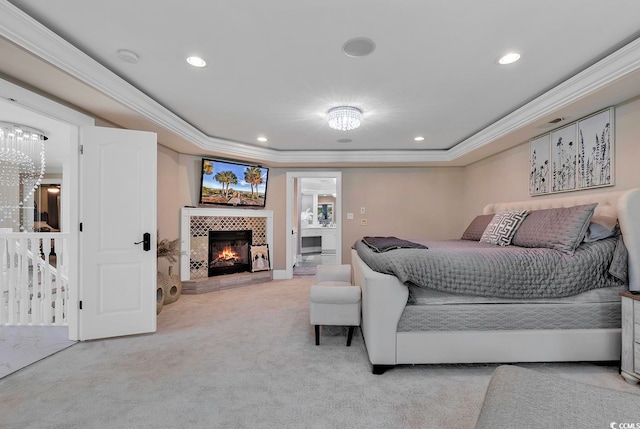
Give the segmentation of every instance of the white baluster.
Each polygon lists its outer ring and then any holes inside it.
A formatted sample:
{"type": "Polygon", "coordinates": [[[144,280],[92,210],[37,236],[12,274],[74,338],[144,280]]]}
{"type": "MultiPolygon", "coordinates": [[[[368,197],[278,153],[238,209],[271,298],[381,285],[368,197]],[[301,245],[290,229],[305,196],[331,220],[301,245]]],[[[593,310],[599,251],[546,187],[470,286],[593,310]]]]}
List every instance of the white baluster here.
{"type": "Polygon", "coordinates": [[[63,319],[64,309],[64,295],[66,292],[66,288],[62,279],[62,268],[60,264],[62,260],[61,256],[64,251],[62,240],[53,239],[54,243],[53,247],[56,254],[56,271],[55,280],[56,288],[55,311],[55,325],[63,325],[66,321],[63,319]]]}
{"type": "Polygon", "coordinates": [[[17,324],[17,311],[18,313],[16,291],[18,278],[17,269],[17,239],[8,239],[8,248],[9,264],[8,269],[9,273],[8,277],[9,279],[8,308],[8,324],[17,324]]]}
{"type": "Polygon", "coordinates": [[[28,243],[28,238],[20,238],[20,250],[19,259],[20,263],[19,282],[18,286],[19,290],[18,296],[19,302],[19,322],[21,325],[25,325],[29,323],[29,302],[30,304],[29,295],[29,267],[30,263],[28,243]]]}
{"type": "Polygon", "coordinates": [[[7,245],[8,247],[7,239],[3,238],[0,238],[0,308],[0,324],[4,324],[8,323],[8,303],[9,285],[8,250],[7,245]]]}
{"type": "Polygon", "coordinates": [[[43,324],[52,324],[53,320],[53,312],[52,305],[53,295],[52,291],[53,287],[52,278],[51,266],[49,262],[49,256],[51,252],[51,239],[45,237],[42,241],[42,251],[44,254],[44,259],[42,264],[44,284],[43,285],[43,324]]]}
{"type": "Polygon", "coordinates": [[[68,238],[65,238],[57,240],[62,243],[62,252],[57,253],[59,258],[57,267],[58,270],[59,280],[61,284],[64,288],[63,301],[63,308],[62,306],[63,314],[62,323],[66,325],[68,324],[69,289],[68,250],[68,238]]]}
{"type": "Polygon", "coordinates": [[[38,262],[39,257],[40,239],[36,238],[31,238],[31,262],[32,266],[31,285],[31,295],[30,299],[31,307],[31,324],[42,324],[42,296],[41,289],[42,291],[41,281],[42,277],[40,264],[38,262]]]}

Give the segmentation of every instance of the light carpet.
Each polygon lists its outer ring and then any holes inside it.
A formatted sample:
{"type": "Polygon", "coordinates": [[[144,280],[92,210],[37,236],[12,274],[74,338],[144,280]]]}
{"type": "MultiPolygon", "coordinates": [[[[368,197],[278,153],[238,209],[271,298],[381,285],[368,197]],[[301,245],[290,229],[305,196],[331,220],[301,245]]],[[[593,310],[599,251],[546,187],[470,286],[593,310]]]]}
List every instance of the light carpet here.
{"type": "Polygon", "coordinates": [[[69,335],[67,326],[0,326],[0,378],[4,377],[23,368],[75,344],[77,342],[68,340],[69,335]]]}
{"type": "MultiPolygon", "coordinates": [[[[158,332],[153,334],[80,343],[0,380],[0,427],[15,428],[411,428],[473,428],[491,375],[497,365],[430,365],[400,366],[378,376],[372,374],[361,335],[355,336],[351,347],[346,347],[345,335],[322,335],[320,347],[314,345],[313,328],[309,325],[308,294],[313,278],[300,277],[292,279],[193,296],[183,296],[175,303],[164,307],[158,318],[158,332]]],[[[617,364],[559,363],[521,365],[542,372],[602,386],[635,392],[639,389],[626,384],[617,373],[617,364]]]]}

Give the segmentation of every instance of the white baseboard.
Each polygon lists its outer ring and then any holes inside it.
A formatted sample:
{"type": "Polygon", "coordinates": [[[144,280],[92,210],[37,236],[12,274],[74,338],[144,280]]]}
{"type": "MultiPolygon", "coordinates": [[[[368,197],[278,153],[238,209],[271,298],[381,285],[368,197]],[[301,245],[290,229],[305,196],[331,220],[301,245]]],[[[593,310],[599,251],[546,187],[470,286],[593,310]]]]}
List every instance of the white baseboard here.
{"type": "Polygon", "coordinates": [[[285,270],[273,270],[273,279],[275,280],[279,280],[290,279],[292,278],[291,276],[287,276],[287,271],[285,270]]]}

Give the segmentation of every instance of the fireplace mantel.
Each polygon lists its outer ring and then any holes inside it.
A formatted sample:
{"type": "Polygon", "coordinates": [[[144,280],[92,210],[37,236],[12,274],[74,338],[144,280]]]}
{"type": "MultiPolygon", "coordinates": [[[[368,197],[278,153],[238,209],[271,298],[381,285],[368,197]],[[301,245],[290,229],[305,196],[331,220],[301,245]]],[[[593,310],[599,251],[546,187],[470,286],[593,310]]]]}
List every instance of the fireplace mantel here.
{"type": "Polygon", "coordinates": [[[180,233],[181,241],[180,276],[182,281],[187,281],[191,280],[191,221],[192,217],[212,217],[235,218],[265,218],[266,226],[266,242],[269,246],[269,250],[271,257],[271,264],[273,264],[273,254],[274,250],[273,243],[273,211],[269,210],[242,209],[224,208],[199,208],[183,207],[181,210],[181,226],[180,233]]]}

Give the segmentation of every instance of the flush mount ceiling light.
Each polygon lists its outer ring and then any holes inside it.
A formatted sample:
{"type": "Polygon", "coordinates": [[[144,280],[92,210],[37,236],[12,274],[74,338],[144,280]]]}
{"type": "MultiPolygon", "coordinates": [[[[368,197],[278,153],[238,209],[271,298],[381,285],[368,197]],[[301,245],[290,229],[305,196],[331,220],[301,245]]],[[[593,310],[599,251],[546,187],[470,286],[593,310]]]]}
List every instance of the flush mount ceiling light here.
{"type": "Polygon", "coordinates": [[[189,64],[195,67],[201,68],[206,66],[206,61],[203,59],[199,57],[195,56],[191,56],[186,59],[186,60],[189,64]]]}
{"type": "Polygon", "coordinates": [[[414,139],[414,141],[424,141],[424,137],[422,136],[416,136],[414,139]]]}
{"type": "Polygon", "coordinates": [[[344,131],[352,130],[358,128],[361,124],[362,116],[362,112],[360,109],[350,106],[339,106],[329,110],[326,118],[330,127],[337,130],[344,131]]]}
{"type": "Polygon", "coordinates": [[[0,227],[12,228],[13,232],[22,231],[28,229],[29,225],[24,225],[29,221],[33,224],[33,212],[34,208],[33,191],[39,187],[45,171],[45,154],[44,141],[48,139],[41,131],[22,125],[4,122],[0,122],[0,227]],[[27,216],[31,212],[31,217],[27,216]]]}
{"type": "Polygon", "coordinates": [[[269,140],[266,137],[262,136],[258,137],[257,136],[257,140],[260,142],[266,142],[269,140]]]}
{"type": "Polygon", "coordinates": [[[521,56],[519,53],[513,52],[511,52],[497,59],[497,63],[501,65],[506,65],[511,64],[519,60],[521,56]]]}

